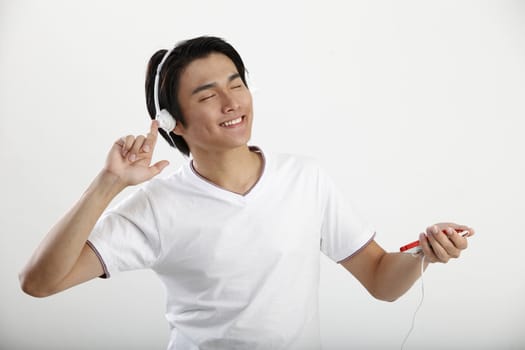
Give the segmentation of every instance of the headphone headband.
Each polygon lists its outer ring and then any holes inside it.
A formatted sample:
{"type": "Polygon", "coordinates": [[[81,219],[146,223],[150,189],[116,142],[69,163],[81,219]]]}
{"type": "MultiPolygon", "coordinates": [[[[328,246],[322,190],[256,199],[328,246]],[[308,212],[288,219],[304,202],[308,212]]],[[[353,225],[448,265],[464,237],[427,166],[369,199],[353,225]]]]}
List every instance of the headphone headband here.
{"type": "MultiPolygon", "coordinates": [[[[165,130],[168,134],[175,129],[176,125],[176,121],[174,117],[170,114],[168,110],[164,109],[160,109],[159,97],[160,81],[160,73],[165,62],[171,53],[175,48],[175,47],[165,53],[161,61],[157,67],[155,76],[154,85],[154,94],[155,114],[156,112],[155,118],[159,123],[159,127],[165,130]]],[[[174,144],[173,138],[172,140],[173,144],[174,144]]]]}
{"type": "Polygon", "coordinates": [[[154,103],[157,116],[160,112],[160,106],[158,94],[159,94],[160,77],[160,73],[164,64],[166,60],[175,48],[175,47],[166,52],[161,61],[157,67],[156,72],[154,84],[154,103]]]}

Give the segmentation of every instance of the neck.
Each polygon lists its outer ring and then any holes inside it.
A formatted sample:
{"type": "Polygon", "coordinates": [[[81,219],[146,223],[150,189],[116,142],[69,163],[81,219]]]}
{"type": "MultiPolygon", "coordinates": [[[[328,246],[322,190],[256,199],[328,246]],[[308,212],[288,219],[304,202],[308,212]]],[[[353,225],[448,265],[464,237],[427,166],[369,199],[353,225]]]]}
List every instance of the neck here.
{"type": "Polygon", "coordinates": [[[261,157],[256,153],[251,151],[247,145],[222,152],[195,152],[193,155],[193,167],[200,175],[218,186],[234,193],[243,194],[247,193],[255,184],[258,180],[262,172],[263,164],[261,157]]]}

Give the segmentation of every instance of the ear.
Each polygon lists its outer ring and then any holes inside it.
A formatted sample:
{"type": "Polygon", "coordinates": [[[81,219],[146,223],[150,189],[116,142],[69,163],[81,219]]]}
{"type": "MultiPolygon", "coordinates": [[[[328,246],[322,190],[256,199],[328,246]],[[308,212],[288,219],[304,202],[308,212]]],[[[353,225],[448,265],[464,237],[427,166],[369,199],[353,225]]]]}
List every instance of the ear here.
{"type": "Polygon", "coordinates": [[[176,124],[175,128],[171,131],[175,134],[179,136],[183,136],[186,132],[184,127],[180,121],[179,120],[176,124]]]}

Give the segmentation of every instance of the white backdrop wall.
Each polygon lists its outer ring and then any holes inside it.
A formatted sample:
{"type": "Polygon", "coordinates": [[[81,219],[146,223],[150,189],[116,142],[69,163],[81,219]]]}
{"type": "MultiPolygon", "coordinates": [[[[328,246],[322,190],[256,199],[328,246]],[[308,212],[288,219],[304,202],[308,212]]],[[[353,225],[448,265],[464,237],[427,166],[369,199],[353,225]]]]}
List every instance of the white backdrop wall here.
{"type": "MultiPolygon", "coordinates": [[[[525,92],[525,4],[518,1],[257,1],[68,1],[4,0],[0,2],[0,152],[1,173],[0,298],[0,349],[164,349],[169,331],[163,317],[165,292],[153,273],[146,271],[129,272],[109,280],[96,280],[43,300],[23,295],[18,285],[17,274],[47,230],[77,199],[101,167],[111,143],[121,135],[146,132],[149,124],[142,91],[146,63],[153,52],[194,36],[208,34],[224,37],[241,52],[256,88],[253,143],[269,150],[305,154],[318,158],[334,177],[341,190],[377,229],[377,240],[386,250],[395,251],[435,221],[455,221],[476,227],[477,234],[459,260],[429,267],[425,276],[426,297],[406,349],[516,349],[525,347],[525,264],[522,257],[525,184],[524,140],[525,92]]],[[[399,349],[421,294],[417,285],[395,303],[376,302],[343,268],[322,257],[320,294],[322,337],[325,349],[399,349]]],[[[167,174],[181,165],[183,159],[163,142],[157,149],[155,158],[171,160],[167,174]]]]}

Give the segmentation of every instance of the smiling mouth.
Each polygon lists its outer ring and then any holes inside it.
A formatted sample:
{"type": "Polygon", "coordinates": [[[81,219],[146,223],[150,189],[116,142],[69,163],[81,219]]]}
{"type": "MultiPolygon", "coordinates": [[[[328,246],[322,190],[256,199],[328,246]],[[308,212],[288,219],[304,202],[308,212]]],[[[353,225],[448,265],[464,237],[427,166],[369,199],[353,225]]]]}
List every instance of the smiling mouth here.
{"type": "Polygon", "coordinates": [[[241,116],[241,117],[220,123],[219,125],[223,127],[231,127],[239,124],[244,120],[245,116],[241,116]]]}

